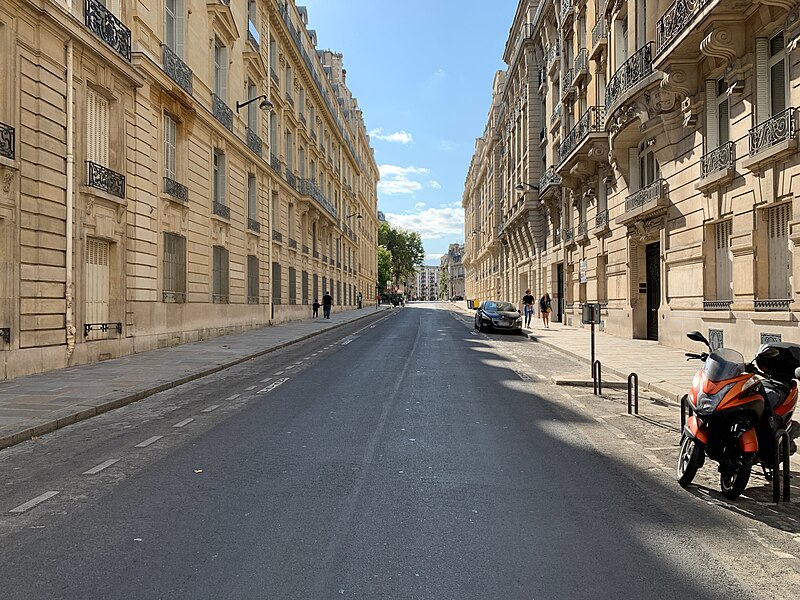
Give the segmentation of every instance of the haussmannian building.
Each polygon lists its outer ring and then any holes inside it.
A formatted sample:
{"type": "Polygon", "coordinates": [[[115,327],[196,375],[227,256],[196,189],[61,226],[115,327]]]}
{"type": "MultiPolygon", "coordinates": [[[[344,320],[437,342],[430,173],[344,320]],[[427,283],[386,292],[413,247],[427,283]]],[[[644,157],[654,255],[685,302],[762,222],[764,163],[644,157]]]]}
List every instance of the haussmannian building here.
{"type": "Polygon", "coordinates": [[[700,330],[717,346],[725,344],[750,353],[767,340],[800,341],[798,326],[800,261],[793,259],[800,240],[800,203],[797,107],[800,103],[800,4],[791,0],[706,0],[690,2],[658,0],[520,1],[505,49],[506,69],[496,75],[484,134],[477,140],[464,191],[467,297],[478,299],[493,297],[518,302],[527,286],[537,295],[550,291],[557,321],[578,327],[582,303],[600,302],[604,330],[622,337],[649,339],[673,346],[686,346],[685,331],[700,330]]]}
{"type": "Polygon", "coordinates": [[[449,244],[447,254],[443,255],[440,260],[440,268],[443,282],[442,299],[451,299],[456,296],[464,297],[465,293],[465,272],[463,263],[464,245],[459,243],[449,244]]]}
{"type": "Polygon", "coordinates": [[[0,379],[94,361],[309,316],[311,301],[329,290],[340,310],[355,308],[358,294],[373,297],[377,279],[377,170],[359,106],[348,89],[341,54],[318,50],[305,7],[277,0],[42,0],[5,0],[0,6],[0,204],[0,379]]]}

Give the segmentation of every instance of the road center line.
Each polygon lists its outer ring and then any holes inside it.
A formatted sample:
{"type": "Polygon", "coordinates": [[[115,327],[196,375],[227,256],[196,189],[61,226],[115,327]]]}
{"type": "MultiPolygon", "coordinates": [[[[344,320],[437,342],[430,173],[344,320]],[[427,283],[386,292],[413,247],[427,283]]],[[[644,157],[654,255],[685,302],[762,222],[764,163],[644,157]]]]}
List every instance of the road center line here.
{"type": "Polygon", "coordinates": [[[202,410],[201,412],[205,413],[209,413],[214,411],[215,410],[221,406],[219,405],[212,405],[202,410]]]}
{"type": "Polygon", "coordinates": [[[349,339],[341,342],[341,345],[346,345],[351,343],[353,341],[349,339]]]}
{"type": "Polygon", "coordinates": [[[48,491],[25,503],[14,508],[9,511],[11,513],[22,513],[28,510],[60,493],[59,491],[48,491]]]}
{"type": "Polygon", "coordinates": [[[263,383],[267,383],[272,380],[272,377],[268,377],[260,381],[263,383]]]}
{"type": "Polygon", "coordinates": [[[109,459],[90,469],[84,472],[83,475],[93,475],[100,472],[114,464],[118,462],[121,459],[109,459]]]}
{"type": "Polygon", "coordinates": [[[268,393],[272,391],[290,379],[288,378],[284,378],[277,380],[264,388],[255,393],[257,394],[268,393]]]}
{"type": "Polygon", "coordinates": [[[153,436],[135,446],[137,448],[143,448],[147,447],[152,444],[161,439],[164,436],[159,435],[157,436],[153,436]]]}
{"type": "Polygon", "coordinates": [[[194,418],[187,418],[172,426],[175,428],[181,428],[185,426],[194,421],[194,418]]]}
{"type": "Polygon", "coordinates": [[[243,391],[251,391],[257,387],[255,386],[250,386],[244,389],[246,390],[243,391]]]}
{"type": "Polygon", "coordinates": [[[235,394],[231,396],[227,398],[226,397],[226,401],[232,401],[240,397],[240,394],[235,394]]]}

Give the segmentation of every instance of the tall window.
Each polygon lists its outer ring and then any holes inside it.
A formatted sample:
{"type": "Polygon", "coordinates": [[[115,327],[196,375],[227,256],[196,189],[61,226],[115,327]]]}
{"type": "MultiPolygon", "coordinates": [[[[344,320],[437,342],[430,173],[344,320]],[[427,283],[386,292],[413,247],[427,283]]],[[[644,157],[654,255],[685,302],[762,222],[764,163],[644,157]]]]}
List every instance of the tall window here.
{"type": "Polygon", "coordinates": [[[177,124],[169,115],[165,114],[164,117],[164,177],[177,181],[177,124]]]}
{"type": "Polygon", "coordinates": [[[706,80],[706,151],[710,151],[729,142],[729,102],[727,82],[723,79],[716,80],[706,80]]]}
{"type": "MultiPolygon", "coordinates": [[[[258,128],[258,116],[259,108],[257,102],[252,102],[248,105],[247,120],[248,128],[260,136],[260,132],[258,128]]],[[[249,100],[258,96],[258,90],[257,86],[248,80],[247,87],[246,99],[249,100]]]]}
{"type": "Polygon", "coordinates": [[[786,108],[787,90],[786,45],[783,32],[771,38],[757,38],[756,43],[756,94],[757,122],[760,123],[783,112],[786,108]]]}
{"type": "Polygon", "coordinates": [[[256,255],[247,255],[247,286],[248,304],[259,304],[259,261],[256,255]]]}
{"type": "Polygon", "coordinates": [[[290,239],[295,239],[295,209],[294,204],[290,203],[288,206],[288,234],[290,239]]]}
{"type": "Polygon", "coordinates": [[[289,300],[289,304],[293,305],[297,304],[297,282],[296,271],[294,267],[288,267],[288,274],[289,300]]]}
{"type": "Polygon", "coordinates": [[[306,168],[305,149],[301,146],[298,151],[298,163],[299,177],[304,180],[306,176],[306,168]]]}
{"type": "Polygon", "coordinates": [[[276,152],[279,153],[278,146],[278,121],[276,116],[273,113],[270,117],[270,151],[273,156],[277,156],[276,152]]]}
{"type": "Polygon", "coordinates": [[[87,160],[105,167],[109,167],[109,145],[108,141],[109,135],[109,101],[94,90],[89,89],[87,95],[87,160]]]}
{"type": "Polygon", "coordinates": [[[269,48],[269,59],[270,67],[277,77],[277,62],[278,56],[277,43],[274,38],[270,37],[269,48]]]}
{"type": "Polygon", "coordinates": [[[247,189],[248,193],[247,197],[248,205],[248,218],[254,220],[258,220],[257,201],[257,182],[255,174],[248,174],[248,185],[247,189]]]}
{"type": "Polygon", "coordinates": [[[281,268],[281,264],[278,262],[272,262],[272,300],[273,304],[281,304],[282,287],[281,282],[282,277],[281,268]]]}
{"type": "Polygon", "coordinates": [[[715,258],[716,300],[723,301],[728,301],[732,299],[732,257],[730,249],[730,241],[732,224],[730,220],[716,224],[715,229],[715,258]]]}
{"type": "Polygon", "coordinates": [[[632,191],[643,189],[650,185],[660,178],[660,169],[651,146],[646,142],[642,142],[638,148],[630,148],[630,186],[632,191]]]}
{"type": "Polygon", "coordinates": [[[226,206],[226,175],[225,154],[219,149],[215,147],[213,154],[213,200],[215,204],[226,206]]]}
{"type": "Polygon", "coordinates": [[[213,92],[224,102],[228,101],[227,87],[228,81],[228,59],[227,48],[214,37],[213,46],[214,68],[214,79],[213,83],[214,87],[213,92]]]}
{"type": "Polygon", "coordinates": [[[229,303],[229,274],[228,270],[229,266],[229,254],[226,248],[219,246],[213,246],[213,261],[212,284],[212,303],[229,303]]]}
{"type": "Polygon", "coordinates": [[[293,155],[293,135],[288,131],[285,135],[286,167],[288,171],[293,171],[294,166],[293,155]]]}
{"type": "Polygon", "coordinates": [[[271,203],[271,218],[272,220],[271,227],[273,231],[278,231],[280,224],[280,208],[279,197],[277,193],[273,193],[271,203]]]}
{"type": "Polygon", "coordinates": [[[171,233],[164,233],[163,274],[163,302],[182,303],[186,301],[186,237],[171,233]]]}
{"type": "Polygon", "coordinates": [[[184,0],[165,0],[164,5],[165,10],[164,17],[164,44],[180,58],[184,59],[184,0]]]}
{"type": "Polygon", "coordinates": [[[769,209],[768,216],[769,293],[770,299],[791,299],[790,281],[791,263],[791,254],[789,249],[788,226],[790,215],[790,204],[785,204],[769,209]]]}

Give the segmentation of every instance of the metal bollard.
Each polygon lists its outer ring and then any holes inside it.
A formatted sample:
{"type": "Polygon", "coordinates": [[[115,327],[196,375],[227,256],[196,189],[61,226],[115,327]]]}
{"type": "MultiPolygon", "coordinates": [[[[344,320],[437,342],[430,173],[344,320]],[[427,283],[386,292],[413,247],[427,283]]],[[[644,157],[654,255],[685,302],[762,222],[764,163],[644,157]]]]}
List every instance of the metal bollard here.
{"type": "Polygon", "coordinates": [[[784,502],[790,502],[790,438],[788,434],[785,430],[781,430],[776,434],[773,470],[773,502],[777,504],[781,499],[781,478],[783,485],[783,492],[782,496],[784,502]],[[782,474],[779,465],[781,461],[783,463],[782,474]]]}
{"type": "Polygon", "coordinates": [[[593,387],[594,395],[602,395],[602,385],[601,366],[601,362],[599,359],[594,361],[592,365],[593,387]]]}
{"type": "Polygon", "coordinates": [[[628,377],[628,414],[632,414],[631,410],[632,408],[632,399],[634,403],[634,414],[639,415],[638,375],[633,371],[628,377]],[[634,385],[634,393],[632,398],[632,381],[634,385]]]}

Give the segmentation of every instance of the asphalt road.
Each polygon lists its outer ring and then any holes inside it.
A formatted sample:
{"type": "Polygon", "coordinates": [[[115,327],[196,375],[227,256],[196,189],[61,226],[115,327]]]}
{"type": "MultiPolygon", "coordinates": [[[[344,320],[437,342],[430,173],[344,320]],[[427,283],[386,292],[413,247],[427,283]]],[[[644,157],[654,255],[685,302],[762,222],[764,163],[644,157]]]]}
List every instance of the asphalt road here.
{"type": "MultiPolygon", "coordinates": [[[[782,597],[782,586],[765,593],[761,585],[785,583],[767,571],[753,572],[752,541],[742,535],[733,515],[680,489],[650,464],[636,463],[636,447],[617,452],[619,437],[520,364],[517,351],[530,352],[535,344],[513,336],[476,334],[465,318],[433,305],[419,305],[354,324],[0,453],[0,599],[361,599],[718,598],[782,597]],[[31,508],[25,504],[48,492],[59,492],[31,508]]],[[[795,572],[784,571],[787,583],[795,583],[795,572]]]]}

